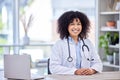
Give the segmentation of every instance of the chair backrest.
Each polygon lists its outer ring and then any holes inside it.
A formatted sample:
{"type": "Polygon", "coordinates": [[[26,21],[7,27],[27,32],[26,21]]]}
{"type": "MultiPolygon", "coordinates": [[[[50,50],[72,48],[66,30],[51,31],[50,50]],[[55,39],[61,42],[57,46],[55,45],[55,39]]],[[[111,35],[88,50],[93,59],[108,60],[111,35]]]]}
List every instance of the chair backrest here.
{"type": "Polygon", "coordinates": [[[48,64],[47,68],[48,70],[48,74],[51,74],[49,66],[50,62],[50,58],[48,58],[48,64]]]}

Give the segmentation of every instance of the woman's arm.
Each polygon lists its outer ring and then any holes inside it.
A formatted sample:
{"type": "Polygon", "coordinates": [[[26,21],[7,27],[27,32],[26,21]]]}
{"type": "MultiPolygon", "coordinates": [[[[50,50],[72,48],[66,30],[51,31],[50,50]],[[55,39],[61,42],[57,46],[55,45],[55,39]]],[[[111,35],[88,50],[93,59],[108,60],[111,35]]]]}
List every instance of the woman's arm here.
{"type": "MultiPolygon", "coordinates": [[[[65,66],[61,65],[63,64],[62,60],[63,62],[62,57],[63,55],[62,54],[66,54],[68,53],[63,53],[63,51],[62,47],[60,46],[64,46],[65,43],[63,43],[60,41],[58,42],[53,46],[52,51],[50,58],[50,70],[52,74],[74,74],[74,73],[76,70],[76,68],[72,67],[74,68],[72,68],[65,66]]],[[[65,48],[63,49],[65,50],[65,48]]],[[[65,52],[67,51],[64,51],[65,52]]]]}

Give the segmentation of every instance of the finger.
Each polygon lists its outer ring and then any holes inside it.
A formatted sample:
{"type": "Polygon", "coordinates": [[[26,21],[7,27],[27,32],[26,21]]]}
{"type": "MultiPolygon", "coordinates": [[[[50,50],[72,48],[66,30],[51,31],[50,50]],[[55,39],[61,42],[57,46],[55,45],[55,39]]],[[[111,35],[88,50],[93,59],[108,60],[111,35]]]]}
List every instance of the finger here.
{"type": "Polygon", "coordinates": [[[88,75],[92,75],[93,73],[91,69],[88,69],[88,75]]]}
{"type": "Polygon", "coordinates": [[[81,76],[82,75],[88,75],[90,72],[90,70],[85,68],[84,68],[80,69],[81,76]]]}
{"type": "Polygon", "coordinates": [[[90,72],[86,69],[82,71],[82,75],[85,75],[89,73],[90,72]]]}
{"type": "Polygon", "coordinates": [[[84,75],[89,75],[90,73],[90,71],[88,69],[84,71],[84,75]]]}

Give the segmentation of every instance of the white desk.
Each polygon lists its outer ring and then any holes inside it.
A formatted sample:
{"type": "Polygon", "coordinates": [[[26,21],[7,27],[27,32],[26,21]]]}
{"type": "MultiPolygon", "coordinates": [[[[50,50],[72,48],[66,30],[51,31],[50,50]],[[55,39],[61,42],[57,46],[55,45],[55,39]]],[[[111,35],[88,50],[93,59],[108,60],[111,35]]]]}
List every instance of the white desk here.
{"type": "Polygon", "coordinates": [[[120,71],[118,72],[105,72],[99,73],[92,75],[86,75],[88,76],[82,75],[84,76],[76,75],[47,75],[45,79],[42,80],[120,80],[120,71]]]}
{"type": "MultiPolygon", "coordinates": [[[[39,79],[42,80],[120,80],[120,71],[116,72],[103,72],[99,74],[90,75],[86,76],[74,75],[46,75],[44,79],[39,79]]],[[[3,79],[4,75],[3,77],[3,71],[1,76],[0,74],[0,80],[6,80],[8,79],[3,79]]]]}

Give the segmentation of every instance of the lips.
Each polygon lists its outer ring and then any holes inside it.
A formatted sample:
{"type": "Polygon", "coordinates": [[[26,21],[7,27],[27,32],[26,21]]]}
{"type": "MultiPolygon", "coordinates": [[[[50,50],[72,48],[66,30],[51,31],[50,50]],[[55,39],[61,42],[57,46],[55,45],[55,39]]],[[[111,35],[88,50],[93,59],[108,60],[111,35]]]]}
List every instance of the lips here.
{"type": "Polygon", "coordinates": [[[76,29],[72,29],[72,32],[76,33],[79,32],[79,28],[78,30],[76,29]]]}

